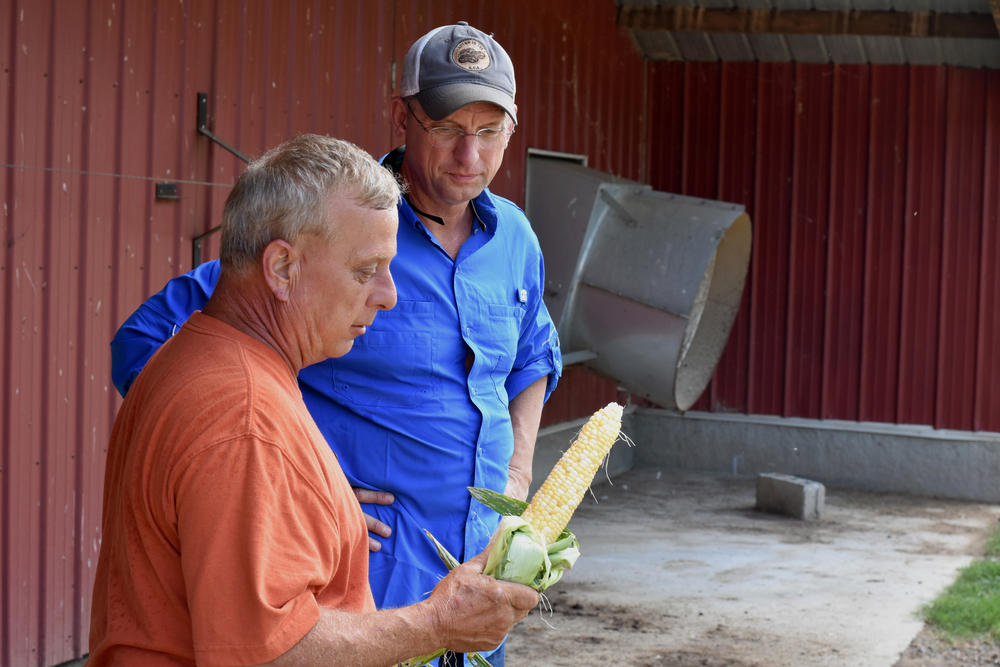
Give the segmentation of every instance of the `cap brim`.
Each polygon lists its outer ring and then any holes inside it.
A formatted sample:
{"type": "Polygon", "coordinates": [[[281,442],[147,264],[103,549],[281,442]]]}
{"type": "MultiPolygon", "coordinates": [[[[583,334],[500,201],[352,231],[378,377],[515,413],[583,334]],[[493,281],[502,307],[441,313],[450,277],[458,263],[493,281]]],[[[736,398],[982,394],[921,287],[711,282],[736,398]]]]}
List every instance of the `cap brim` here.
{"type": "Polygon", "coordinates": [[[422,108],[430,119],[440,121],[466,105],[478,102],[485,102],[494,104],[504,110],[516,125],[517,121],[513,97],[505,92],[493,87],[470,83],[458,83],[440,86],[419,92],[416,96],[422,108]]]}

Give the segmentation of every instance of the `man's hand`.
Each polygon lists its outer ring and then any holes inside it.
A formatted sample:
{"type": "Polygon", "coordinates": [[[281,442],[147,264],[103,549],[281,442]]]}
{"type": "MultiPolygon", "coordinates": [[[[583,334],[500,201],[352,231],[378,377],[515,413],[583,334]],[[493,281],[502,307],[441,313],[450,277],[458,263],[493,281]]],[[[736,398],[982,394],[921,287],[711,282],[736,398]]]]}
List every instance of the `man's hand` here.
{"type": "Polygon", "coordinates": [[[454,569],[436,585],[426,603],[431,606],[442,646],[456,652],[485,651],[491,650],[500,644],[516,622],[524,618],[539,602],[539,594],[529,586],[498,580],[482,573],[488,557],[485,550],[479,555],[454,569]]]}
{"type": "MultiPolygon", "coordinates": [[[[357,498],[360,503],[366,503],[384,505],[388,505],[394,503],[394,497],[391,493],[383,491],[378,491],[357,487],[352,487],[357,498]]],[[[384,538],[388,538],[392,532],[389,526],[370,515],[364,514],[365,521],[368,531],[384,538]]],[[[369,550],[372,552],[380,551],[382,547],[381,543],[369,535],[369,550]]]]}

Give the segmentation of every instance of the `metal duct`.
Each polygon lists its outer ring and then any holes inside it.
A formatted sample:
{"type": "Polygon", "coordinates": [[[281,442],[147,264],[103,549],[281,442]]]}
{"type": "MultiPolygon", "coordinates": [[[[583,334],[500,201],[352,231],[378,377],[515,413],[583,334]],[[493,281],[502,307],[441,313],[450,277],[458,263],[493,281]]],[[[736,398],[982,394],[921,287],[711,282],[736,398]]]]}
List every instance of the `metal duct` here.
{"type": "Polygon", "coordinates": [[[707,386],[722,353],[739,308],[750,256],[751,222],[742,205],[664,193],[561,160],[529,156],[527,208],[546,258],[546,303],[557,322],[566,359],[582,359],[588,367],[665,408],[684,411],[694,404],[707,386]]]}

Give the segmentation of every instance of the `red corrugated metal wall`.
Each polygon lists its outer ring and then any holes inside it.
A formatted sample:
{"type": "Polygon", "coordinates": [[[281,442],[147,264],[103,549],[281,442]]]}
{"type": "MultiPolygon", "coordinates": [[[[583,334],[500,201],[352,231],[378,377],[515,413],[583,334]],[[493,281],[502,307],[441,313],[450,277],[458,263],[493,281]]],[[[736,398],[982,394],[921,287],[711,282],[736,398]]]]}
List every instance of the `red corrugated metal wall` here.
{"type": "MultiPolygon", "coordinates": [[[[943,68],[643,62],[615,24],[614,2],[323,1],[319,0],[176,2],[97,0],[34,3],[0,0],[0,122],[4,168],[0,178],[0,312],[3,334],[0,346],[0,664],[52,665],[86,652],[91,584],[97,551],[105,443],[119,403],[108,379],[108,341],[119,323],[151,292],[191,265],[191,239],[213,227],[241,161],[196,133],[195,95],[209,93],[211,129],[251,156],[299,131],[325,132],[350,139],[377,155],[392,147],[387,111],[398,61],[411,41],[431,26],[463,18],[498,35],[519,67],[520,127],[493,189],[521,203],[527,147],[587,154],[590,166],[668,190],[747,204],[755,225],[753,257],[742,308],[716,376],[698,407],[718,411],[929,424],[950,428],[1000,430],[1000,354],[995,352],[1000,319],[1000,73],[943,68]],[[157,200],[154,185],[166,181],[178,184],[179,200],[157,200]]],[[[573,367],[545,409],[545,424],[582,416],[617,395],[615,385],[573,367]]]]}
{"type": "MultiPolygon", "coordinates": [[[[204,2],[89,0],[77,2],[0,0],[0,150],[4,162],[0,180],[0,312],[3,334],[0,347],[0,665],[54,665],[86,652],[92,577],[97,555],[105,446],[119,402],[109,381],[109,339],[123,319],[166,280],[191,267],[191,240],[216,225],[224,197],[244,163],[196,132],[196,93],[209,93],[209,127],[242,152],[253,155],[297,132],[316,131],[350,139],[378,156],[393,147],[387,113],[399,61],[409,43],[432,26],[463,19],[496,34],[518,64],[520,127],[493,189],[521,203],[527,147],[588,154],[590,165],[635,179],[642,179],[645,64],[615,26],[614,2],[470,2],[341,0],[208,1],[204,2]],[[155,199],[154,188],[159,181],[177,183],[179,200],[155,199]]],[[[584,415],[616,395],[615,385],[573,368],[546,410],[546,423],[584,415]]]]}
{"type": "Polygon", "coordinates": [[[1000,271],[998,265],[1000,234],[1000,72],[940,67],[788,64],[656,63],[650,67],[650,184],[659,189],[746,203],[754,224],[754,249],[743,306],[712,384],[696,408],[714,411],[930,425],[938,428],[1000,431],[1000,394],[993,379],[1000,370],[1000,271]]]}

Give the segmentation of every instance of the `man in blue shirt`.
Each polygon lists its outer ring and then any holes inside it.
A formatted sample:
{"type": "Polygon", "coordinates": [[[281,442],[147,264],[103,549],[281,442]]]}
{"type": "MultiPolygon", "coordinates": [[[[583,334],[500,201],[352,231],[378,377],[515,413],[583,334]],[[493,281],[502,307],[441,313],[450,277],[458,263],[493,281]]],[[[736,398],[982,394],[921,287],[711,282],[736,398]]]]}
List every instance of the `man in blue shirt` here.
{"type": "MultiPolygon", "coordinates": [[[[380,314],[348,355],[304,368],[298,376],[305,402],[357,492],[372,532],[385,539],[373,541],[369,579],[378,608],[403,606],[424,598],[446,570],[423,531],[429,531],[462,561],[484,549],[498,521],[497,514],[470,499],[466,486],[481,486],[525,499],[531,479],[531,462],[543,403],[562,374],[557,333],[543,302],[544,270],[538,241],[521,209],[486,189],[500,166],[517,118],[513,65],[503,48],[488,35],[462,22],[434,29],[416,41],[405,57],[399,97],[392,101],[391,119],[406,143],[383,158],[383,164],[400,175],[409,191],[398,207],[397,255],[391,266],[398,293],[396,308],[380,314]]],[[[218,262],[210,262],[172,281],[125,322],[112,341],[113,381],[122,394],[157,347],[206,302],[218,277],[218,262]]],[[[489,657],[495,666],[503,663],[502,648],[489,657]]]]}

